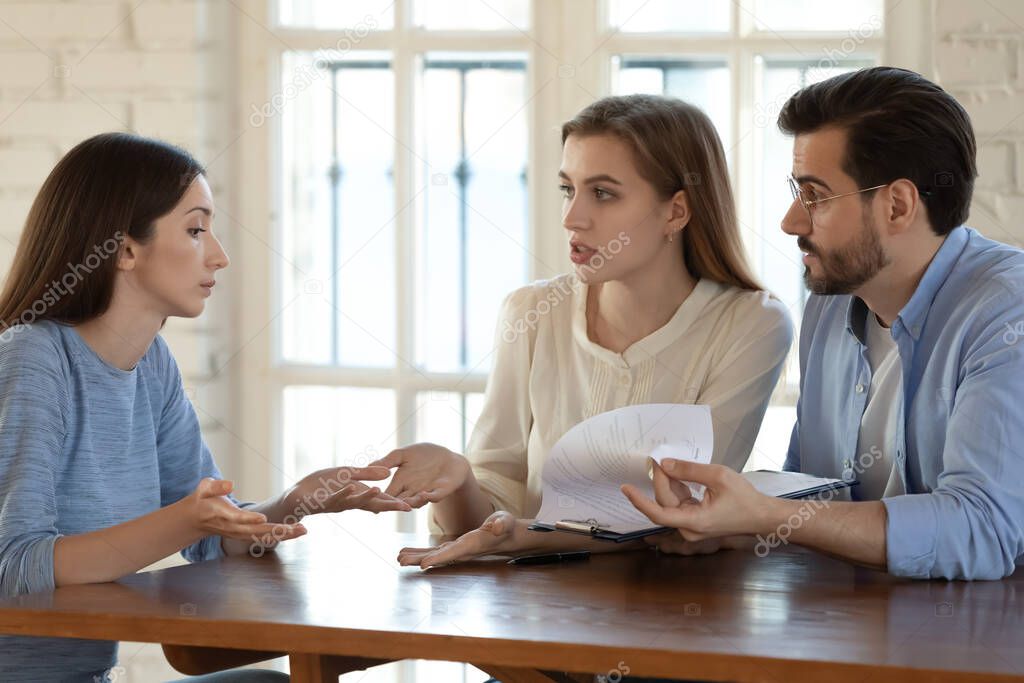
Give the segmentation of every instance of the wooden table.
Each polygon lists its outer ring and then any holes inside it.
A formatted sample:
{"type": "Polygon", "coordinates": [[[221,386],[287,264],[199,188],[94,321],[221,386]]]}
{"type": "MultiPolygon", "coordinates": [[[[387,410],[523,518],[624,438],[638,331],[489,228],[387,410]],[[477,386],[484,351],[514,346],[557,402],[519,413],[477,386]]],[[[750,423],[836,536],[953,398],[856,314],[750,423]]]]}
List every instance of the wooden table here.
{"type": "Polygon", "coordinates": [[[234,558],[136,575],[112,584],[68,587],[0,602],[0,633],[163,643],[171,663],[187,674],[288,653],[295,682],[326,681],[345,671],[405,658],[470,662],[507,682],[584,680],[552,672],[622,673],[710,680],[788,682],[819,680],[856,682],[1024,680],[1024,571],[1000,582],[911,582],[853,566],[796,548],[779,548],[763,559],[739,550],[688,559],[641,552],[595,556],[583,563],[514,568],[502,562],[478,562],[423,572],[396,565],[398,548],[427,540],[398,534],[358,539],[342,529],[343,518],[321,521],[309,520],[310,534],[262,558],[234,558]]]}

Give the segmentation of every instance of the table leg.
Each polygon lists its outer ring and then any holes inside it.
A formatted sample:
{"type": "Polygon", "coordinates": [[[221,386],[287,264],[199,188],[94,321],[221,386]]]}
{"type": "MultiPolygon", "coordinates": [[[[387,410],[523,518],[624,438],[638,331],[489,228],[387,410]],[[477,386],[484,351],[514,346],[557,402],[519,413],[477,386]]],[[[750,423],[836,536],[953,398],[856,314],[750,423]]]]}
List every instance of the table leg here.
{"type": "Polygon", "coordinates": [[[338,677],[343,674],[384,664],[390,661],[357,657],[350,657],[312,654],[308,653],[291,653],[289,656],[291,683],[337,683],[338,677]]]}
{"type": "Polygon", "coordinates": [[[220,671],[285,656],[283,652],[237,650],[220,648],[170,645],[166,644],[162,646],[165,657],[170,665],[177,671],[189,675],[197,675],[220,671]]]}

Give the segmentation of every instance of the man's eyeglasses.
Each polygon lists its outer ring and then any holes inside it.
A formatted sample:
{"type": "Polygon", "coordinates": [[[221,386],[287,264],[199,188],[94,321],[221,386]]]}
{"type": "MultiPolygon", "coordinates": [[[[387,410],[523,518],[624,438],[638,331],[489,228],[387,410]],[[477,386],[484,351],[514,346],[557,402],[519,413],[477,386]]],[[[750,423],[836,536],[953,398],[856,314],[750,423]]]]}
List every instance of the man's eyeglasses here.
{"type": "Polygon", "coordinates": [[[806,191],[802,189],[797,181],[791,175],[787,179],[793,198],[799,202],[805,209],[808,213],[809,217],[813,218],[813,213],[816,206],[821,203],[834,199],[858,194],[886,187],[889,183],[879,185],[850,192],[823,197],[818,197],[811,192],[806,191]]]}

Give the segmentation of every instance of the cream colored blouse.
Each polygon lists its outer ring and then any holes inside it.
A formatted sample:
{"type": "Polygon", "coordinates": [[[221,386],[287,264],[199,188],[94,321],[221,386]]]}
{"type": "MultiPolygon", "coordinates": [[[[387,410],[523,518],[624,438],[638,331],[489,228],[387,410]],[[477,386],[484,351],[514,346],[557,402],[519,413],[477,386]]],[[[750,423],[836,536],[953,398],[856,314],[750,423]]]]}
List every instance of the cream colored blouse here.
{"type": "Polygon", "coordinates": [[[465,453],[481,486],[498,510],[507,510],[522,518],[533,518],[541,506],[543,465],[553,444],[571,427],[592,415],[629,405],[647,403],[707,404],[711,406],[715,439],[713,461],[740,470],[747,460],[792,341],[793,330],[784,305],[764,292],[750,291],[701,279],[667,324],[618,354],[589,340],[586,323],[587,286],[570,274],[517,289],[506,298],[498,328],[494,361],[482,410],[465,453]]]}

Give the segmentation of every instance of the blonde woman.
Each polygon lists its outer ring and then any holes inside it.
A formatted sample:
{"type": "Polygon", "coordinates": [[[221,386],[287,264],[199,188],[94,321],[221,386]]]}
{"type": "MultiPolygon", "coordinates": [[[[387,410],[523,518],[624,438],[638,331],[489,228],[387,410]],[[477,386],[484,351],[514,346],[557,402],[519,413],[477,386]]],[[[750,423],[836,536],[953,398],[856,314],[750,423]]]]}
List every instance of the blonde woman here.
{"type": "MultiPolygon", "coordinates": [[[[792,328],[784,306],[758,286],[745,260],[723,148],[710,119],[696,107],[673,98],[645,95],[605,98],[590,105],[562,126],[563,156],[558,182],[564,195],[562,222],[575,272],[516,290],[505,300],[485,403],[465,456],[434,444],[419,444],[396,450],[375,464],[398,468],[387,492],[417,507],[432,502],[432,520],[445,534],[463,534],[484,527],[441,549],[403,550],[402,564],[430,565],[489,551],[515,551],[574,542],[563,534],[537,534],[524,531],[541,506],[541,474],[549,449],[570,427],[596,414],[633,404],[658,402],[711,405],[716,443],[712,461],[739,470],[745,465],[792,340],[792,328]]],[[[673,539],[662,539],[666,550],[690,551],[673,539]]]]}

